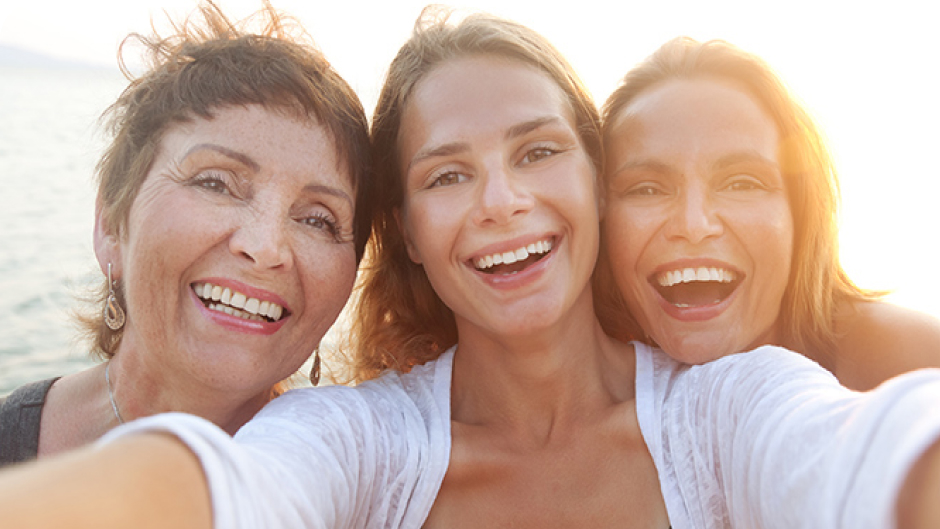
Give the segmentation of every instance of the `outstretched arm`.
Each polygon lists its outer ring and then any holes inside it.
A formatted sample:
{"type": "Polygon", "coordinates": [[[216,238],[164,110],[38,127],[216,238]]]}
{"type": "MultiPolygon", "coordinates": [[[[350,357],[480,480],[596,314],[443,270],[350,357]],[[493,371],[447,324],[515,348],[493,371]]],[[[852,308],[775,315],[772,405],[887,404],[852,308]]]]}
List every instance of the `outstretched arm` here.
{"type": "Polygon", "coordinates": [[[24,464],[0,472],[0,510],[3,514],[3,526],[11,528],[144,528],[179,528],[208,529],[212,527],[211,503],[201,465],[193,453],[175,437],[164,434],[144,434],[131,436],[103,446],[92,447],[33,463],[24,464]]]}
{"type": "Polygon", "coordinates": [[[897,510],[898,529],[931,529],[940,527],[940,441],[938,441],[916,463],[907,477],[898,497],[897,510]]]}
{"type": "Polygon", "coordinates": [[[837,319],[837,338],[835,364],[829,367],[844,385],[856,390],[865,391],[872,389],[891,377],[916,369],[927,367],[940,367],[940,319],[927,314],[881,301],[859,302],[843,307],[837,319]]]}

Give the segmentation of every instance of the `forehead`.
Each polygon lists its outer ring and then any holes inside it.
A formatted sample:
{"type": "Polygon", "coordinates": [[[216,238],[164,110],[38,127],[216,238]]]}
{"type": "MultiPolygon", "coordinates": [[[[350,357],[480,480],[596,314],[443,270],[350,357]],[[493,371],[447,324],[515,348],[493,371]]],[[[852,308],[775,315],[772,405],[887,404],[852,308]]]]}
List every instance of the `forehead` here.
{"type": "Polygon", "coordinates": [[[404,109],[401,136],[403,143],[410,143],[414,135],[434,129],[431,140],[467,136],[475,132],[504,128],[509,124],[525,121],[537,116],[553,115],[562,117],[569,123],[573,122],[573,113],[562,90],[548,74],[519,61],[487,56],[470,56],[449,60],[431,70],[416,86],[404,109]]]}
{"type": "Polygon", "coordinates": [[[635,150],[679,156],[690,156],[705,151],[721,149],[752,150],[775,155],[778,147],[779,134],[775,123],[752,96],[732,83],[713,79],[684,79],[669,81],[656,85],[640,94],[617,115],[607,142],[614,158],[635,150]]]}
{"type": "Polygon", "coordinates": [[[351,186],[352,177],[331,133],[313,117],[303,116],[287,109],[269,108],[258,105],[228,106],[216,108],[210,118],[194,117],[187,121],[171,125],[162,138],[158,156],[181,157],[196,145],[207,143],[220,146],[248,157],[263,170],[290,170],[332,173],[343,175],[351,186]]]}

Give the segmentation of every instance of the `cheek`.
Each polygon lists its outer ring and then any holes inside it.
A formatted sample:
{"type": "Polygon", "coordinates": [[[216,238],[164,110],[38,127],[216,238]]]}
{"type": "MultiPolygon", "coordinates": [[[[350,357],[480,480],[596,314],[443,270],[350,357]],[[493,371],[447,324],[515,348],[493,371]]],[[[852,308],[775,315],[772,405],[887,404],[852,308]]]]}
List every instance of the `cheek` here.
{"type": "Polygon", "coordinates": [[[759,253],[754,257],[775,272],[773,274],[788,277],[793,254],[794,234],[795,230],[789,208],[785,202],[781,201],[777,203],[771,203],[746,219],[742,219],[747,230],[751,245],[759,253]]]}
{"type": "Polygon", "coordinates": [[[430,275],[435,264],[449,262],[448,256],[451,250],[456,243],[456,232],[463,217],[462,210],[466,206],[456,201],[450,200],[414,200],[409,205],[403,221],[403,234],[408,244],[409,255],[413,260],[420,261],[430,275]]]}
{"type": "Polygon", "coordinates": [[[350,295],[356,278],[356,265],[354,248],[349,244],[324,246],[320,244],[312,244],[312,249],[304,253],[300,258],[303,264],[301,281],[307,306],[314,308],[313,312],[321,314],[339,314],[350,295]]]}
{"type": "Polygon", "coordinates": [[[642,251],[641,241],[643,232],[640,226],[636,224],[631,216],[626,214],[621,208],[613,207],[608,209],[606,213],[604,239],[603,243],[607,246],[611,268],[618,285],[636,281],[637,272],[636,267],[642,251]]]}

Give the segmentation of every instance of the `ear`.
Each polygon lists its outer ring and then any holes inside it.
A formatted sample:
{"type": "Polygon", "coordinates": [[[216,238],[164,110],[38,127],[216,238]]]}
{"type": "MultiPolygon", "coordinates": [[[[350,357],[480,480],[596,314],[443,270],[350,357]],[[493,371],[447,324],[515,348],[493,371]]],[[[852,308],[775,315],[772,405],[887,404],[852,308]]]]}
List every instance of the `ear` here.
{"type": "Polygon", "coordinates": [[[393,212],[396,223],[399,230],[405,243],[408,254],[411,260],[416,264],[423,264],[419,254],[415,248],[412,242],[408,231],[405,229],[400,208],[395,208],[393,212]]]}
{"type": "Polygon", "coordinates": [[[116,227],[110,222],[102,204],[100,195],[96,201],[96,210],[94,232],[94,250],[102,273],[107,275],[108,262],[112,264],[112,278],[117,279],[122,275],[121,243],[119,234],[115,233],[116,227]]]}

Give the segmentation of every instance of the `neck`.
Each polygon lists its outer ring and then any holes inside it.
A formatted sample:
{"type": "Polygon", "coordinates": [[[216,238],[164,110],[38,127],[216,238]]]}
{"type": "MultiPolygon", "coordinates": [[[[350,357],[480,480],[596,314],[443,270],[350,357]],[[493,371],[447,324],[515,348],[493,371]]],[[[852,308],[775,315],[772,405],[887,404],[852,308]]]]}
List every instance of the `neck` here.
{"type": "Polygon", "coordinates": [[[539,329],[524,336],[495,336],[458,325],[460,338],[455,359],[452,408],[454,421],[512,430],[519,435],[543,439],[561,426],[577,422],[579,418],[596,411],[606,410],[611,404],[632,399],[634,366],[631,348],[608,337],[603,331],[594,313],[591,298],[588,292],[566,316],[548,328],[539,329]]]}
{"type": "Polygon", "coordinates": [[[239,388],[224,387],[220,388],[211,387],[190,373],[178,368],[171,372],[153,368],[131,349],[122,346],[110,362],[110,380],[114,400],[121,416],[125,421],[166,412],[184,412],[204,418],[217,425],[232,435],[273,397],[270,387],[239,391],[239,388]]]}

